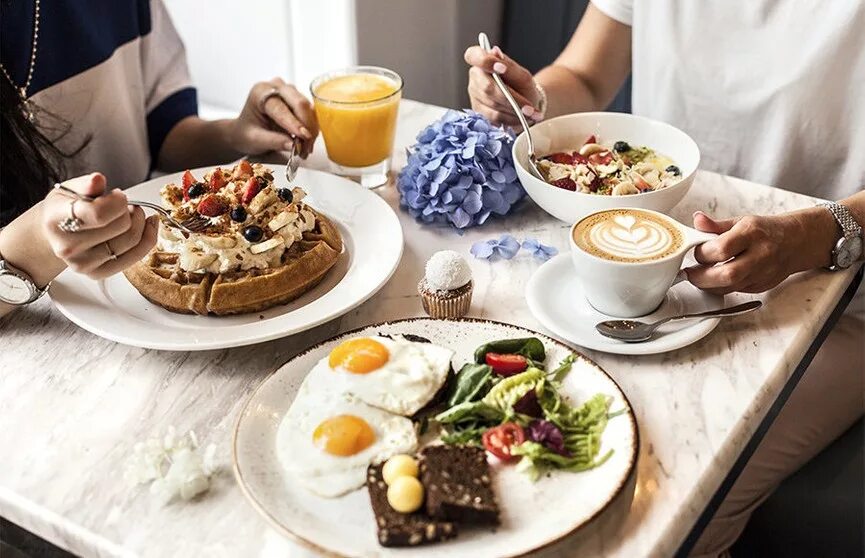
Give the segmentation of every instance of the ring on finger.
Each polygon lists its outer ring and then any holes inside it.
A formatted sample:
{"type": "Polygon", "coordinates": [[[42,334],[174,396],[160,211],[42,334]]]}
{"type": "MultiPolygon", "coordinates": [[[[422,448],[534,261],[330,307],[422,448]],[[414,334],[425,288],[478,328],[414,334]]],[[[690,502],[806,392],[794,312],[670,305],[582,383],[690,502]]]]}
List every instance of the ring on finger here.
{"type": "Polygon", "coordinates": [[[117,256],[111,247],[109,241],[107,241],[103,243],[108,253],[109,260],[116,260],[117,256]]]}
{"type": "Polygon", "coordinates": [[[69,209],[70,216],[59,221],[57,225],[62,232],[71,233],[78,232],[84,223],[75,215],[74,206],[78,199],[71,199],[69,209]]]}
{"type": "Polygon", "coordinates": [[[275,97],[280,97],[279,90],[275,87],[273,87],[263,95],[259,101],[258,108],[261,113],[265,113],[265,105],[268,100],[272,97],[277,96],[275,97]]]}

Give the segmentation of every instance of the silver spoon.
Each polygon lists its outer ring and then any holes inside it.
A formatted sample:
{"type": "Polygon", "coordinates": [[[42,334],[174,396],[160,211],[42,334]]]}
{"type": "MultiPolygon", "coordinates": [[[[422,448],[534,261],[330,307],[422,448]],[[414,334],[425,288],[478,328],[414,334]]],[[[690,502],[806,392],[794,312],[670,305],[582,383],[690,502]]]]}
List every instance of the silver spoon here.
{"type": "MultiPolygon", "coordinates": [[[[528,123],[519,106],[498,74],[492,73],[491,75],[494,81],[509,103],[520,122],[526,136],[527,144],[527,151],[529,166],[529,171],[537,178],[542,181],[546,181],[538,169],[534,146],[528,123]]],[[[478,37],[478,41],[481,48],[486,52],[490,52],[492,49],[491,44],[486,34],[481,32],[478,37]]]]}
{"type": "Polygon", "coordinates": [[[615,339],[631,343],[637,343],[649,340],[657,328],[662,325],[675,320],[714,317],[725,317],[743,314],[756,310],[762,306],[762,301],[755,300],[727,308],[698,313],[673,316],[651,323],[629,320],[612,320],[601,322],[596,325],[596,330],[603,335],[615,339]]]}

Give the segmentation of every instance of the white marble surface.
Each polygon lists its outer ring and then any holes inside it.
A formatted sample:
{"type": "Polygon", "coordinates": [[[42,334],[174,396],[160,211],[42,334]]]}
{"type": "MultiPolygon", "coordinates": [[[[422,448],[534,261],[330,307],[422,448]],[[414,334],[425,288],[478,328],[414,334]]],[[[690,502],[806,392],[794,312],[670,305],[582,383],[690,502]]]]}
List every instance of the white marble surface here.
{"type": "MultiPolygon", "coordinates": [[[[396,275],[378,295],[346,316],[300,335],[250,347],[197,353],[155,352],[110,343],[77,328],[54,310],[47,298],[0,321],[0,449],[0,514],[74,553],[89,556],[295,556],[307,553],[271,530],[244,500],[230,473],[230,443],[233,424],[246,396],[269,372],[306,346],[342,331],[374,322],[423,314],[415,288],[427,256],[445,247],[466,253],[473,242],[510,232],[519,238],[528,234],[565,250],[568,229],[528,202],[517,214],[461,236],[449,231],[423,228],[399,212],[406,238],[405,254],[396,275]],[[123,465],[134,443],[168,428],[195,429],[203,444],[217,444],[224,466],[209,496],[188,504],[156,505],[145,488],[130,488],[122,478],[123,465]]],[[[634,500],[630,510],[591,526],[552,552],[570,556],[671,556],[708,502],[855,274],[850,271],[836,274],[816,272],[797,275],[763,297],[764,310],[723,322],[709,337],[688,348],[659,356],[623,357],[589,352],[620,384],[635,408],[642,442],[634,500]]],[[[683,222],[697,208],[723,217],[743,213],[773,213],[810,205],[810,198],[714,174],[701,173],[689,195],[672,213],[683,222]]],[[[541,329],[525,306],[522,288],[539,263],[521,254],[513,260],[493,263],[471,260],[476,285],[471,315],[541,329]]],[[[395,164],[404,163],[403,149],[423,126],[441,114],[442,109],[405,101],[402,107],[395,164]]],[[[380,193],[396,208],[396,190],[389,186],[380,193]]],[[[320,151],[309,165],[321,167],[324,162],[320,151]]],[[[731,304],[751,297],[729,296],[731,304]]]]}

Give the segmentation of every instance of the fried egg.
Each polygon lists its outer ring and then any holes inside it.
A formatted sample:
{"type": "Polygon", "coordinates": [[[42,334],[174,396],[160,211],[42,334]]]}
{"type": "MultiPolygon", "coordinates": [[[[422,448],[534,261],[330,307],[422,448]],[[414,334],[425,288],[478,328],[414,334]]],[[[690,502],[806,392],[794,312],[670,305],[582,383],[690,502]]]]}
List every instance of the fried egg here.
{"type": "Polygon", "coordinates": [[[431,401],[446,381],[451,368],[452,350],[429,343],[413,342],[401,336],[392,337],[372,336],[346,340],[335,347],[327,357],[318,362],[309,375],[317,387],[340,393],[347,393],[372,406],[404,416],[413,415],[431,401]]]}
{"type": "Polygon", "coordinates": [[[351,395],[322,389],[308,376],[299,390],[277,433],[277,455],[283,467],[302,485],[318,495],[330,498],[340,496],[364,485],[368,465],[383,461],[396,454],[415,452],[417,445],[417,438],[412,421],[368,405],[351,395]]]}

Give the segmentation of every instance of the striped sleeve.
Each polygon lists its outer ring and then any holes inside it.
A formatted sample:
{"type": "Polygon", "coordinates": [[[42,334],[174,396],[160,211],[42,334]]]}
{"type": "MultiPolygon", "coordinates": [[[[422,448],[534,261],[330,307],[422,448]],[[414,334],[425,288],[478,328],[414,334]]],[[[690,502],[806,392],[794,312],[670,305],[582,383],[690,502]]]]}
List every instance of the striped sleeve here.
{"type": "Polygon", "coordinates": [[[151,29],[149,33],[143,36],[141,42],[148,141],[151,159],[155,163],[165,138],[179,121],[198,112],[197,93],[192,84],[187,65],[184,46],[171,20],[162,0],[150,0],[151,29]]]}
{"type": "Polygon", "coordinates": [[[609,17],[625,25],[633,26],[633,4],[634,0],[591,0],[591,3],[603,13],[609,17]]]}

